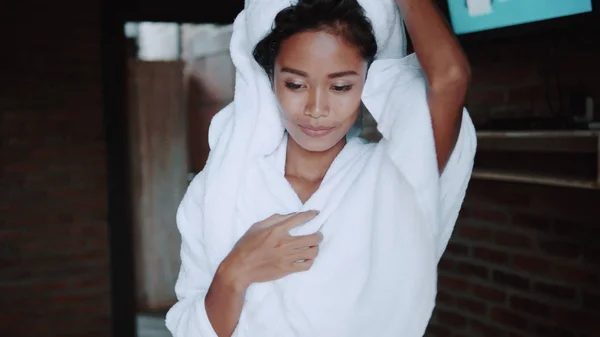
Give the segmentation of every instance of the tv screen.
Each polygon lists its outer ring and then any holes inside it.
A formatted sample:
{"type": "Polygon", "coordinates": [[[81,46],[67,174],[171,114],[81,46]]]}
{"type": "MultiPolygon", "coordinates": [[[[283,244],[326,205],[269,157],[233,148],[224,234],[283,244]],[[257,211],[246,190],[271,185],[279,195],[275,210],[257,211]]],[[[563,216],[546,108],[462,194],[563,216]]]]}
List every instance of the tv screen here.
{"type": "Polygon", "coordinates": [[[533,22],[589,12],[592,12],[592,0],[447,0],[448,4],[451,23],[456,34],[460,35],[533,22]]]}

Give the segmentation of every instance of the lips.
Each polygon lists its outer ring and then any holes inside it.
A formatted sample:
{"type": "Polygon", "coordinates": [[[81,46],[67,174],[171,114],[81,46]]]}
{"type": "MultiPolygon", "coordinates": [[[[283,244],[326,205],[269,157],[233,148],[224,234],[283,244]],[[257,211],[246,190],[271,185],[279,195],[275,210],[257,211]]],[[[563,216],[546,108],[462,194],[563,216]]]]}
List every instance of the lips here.
{"type": "Polygon", "coordinates": [[[301,128],[302,132],[311,137],[321,137],[326,135],[330,133],[335,128],[331,127],[317,127],[300,125],[300,130],[301,128]]]}

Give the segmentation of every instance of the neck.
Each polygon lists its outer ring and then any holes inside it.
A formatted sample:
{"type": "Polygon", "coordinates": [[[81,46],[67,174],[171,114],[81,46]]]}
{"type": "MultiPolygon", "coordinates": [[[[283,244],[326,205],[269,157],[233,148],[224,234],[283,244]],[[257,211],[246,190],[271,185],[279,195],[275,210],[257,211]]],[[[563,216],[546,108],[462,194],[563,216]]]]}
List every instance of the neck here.
{"type": "Polygon", "coordinates": [[[287,153],[286,157],[285,170],[286,176],[290,176],[304,180],[308,182],[320,182],[336,157],[342,150],[346,143],[345,136],[334,147],[322,152],[315,152],[309,151],[303,148],[294,141],[292,137],[288,134],[287,153]]]}

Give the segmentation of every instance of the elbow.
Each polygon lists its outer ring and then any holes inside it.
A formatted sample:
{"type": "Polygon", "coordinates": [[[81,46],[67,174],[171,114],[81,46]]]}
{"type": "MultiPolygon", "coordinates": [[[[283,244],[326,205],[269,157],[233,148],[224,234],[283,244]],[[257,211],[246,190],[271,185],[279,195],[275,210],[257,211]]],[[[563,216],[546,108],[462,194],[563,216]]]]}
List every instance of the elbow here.
{"type": "Polygon", "coordinates": [[[439,94],[444,94],[449,93],[458,94],[465,96],[471,81],[471,70],[467,62],[461,65],[454,65],[447,68],[439,75],[434,77],[430,82],[430,88],[432,92],[439,94]]]}

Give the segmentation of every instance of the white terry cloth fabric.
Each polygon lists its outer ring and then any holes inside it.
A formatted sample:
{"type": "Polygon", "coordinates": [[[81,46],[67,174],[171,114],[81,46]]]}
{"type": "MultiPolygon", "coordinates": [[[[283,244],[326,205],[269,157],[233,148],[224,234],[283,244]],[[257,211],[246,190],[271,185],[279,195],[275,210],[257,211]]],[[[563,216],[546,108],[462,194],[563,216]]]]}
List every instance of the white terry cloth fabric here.
{"type": "Polygon", "coordinates": [[[292,236],[320,231],[325,235],[318,256],[310,271],[289,275],[277,281],[253,284],[248,290],[235,337],[367,337],[415,337],[423,335],[434,307],[437,278],[437,263],[451,235],[471,174],[477,139],[472,122],[465,109],[459,139],[443,174],[438,173],[431,119],[427,105],[425,78],[415,56],[406,56],[405,36],[399,13],[394,0],[359,0],[373,24],[379,48],[377,56],[369,71],[363,94],[363,102],[376,119],[383,138],[378,144],[369,144],[349,134],[346,146],[334,161],[317,192],[303,205],[284,176],[287,137],[281,122],[277,102],[265,73],[251,56],[255,44],[268,33],[277,12],[297,1],[281,0],[246,0],[245,8],[235,20],[230,52],[237,70],[234,102],[213,117],[209,133],[211,152],[205,168],[192,182],[179,207],[176,220],[182,236],[180,275],[175,288],[178,301],[167,314],[166,324],[175,337],[216,337],[206,314],[204,299],[218,265],[251,225],[272,215],[315,209],[321,212],[316,218],[292,231],[292,236]]]}

